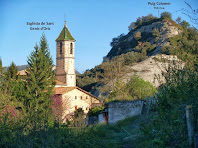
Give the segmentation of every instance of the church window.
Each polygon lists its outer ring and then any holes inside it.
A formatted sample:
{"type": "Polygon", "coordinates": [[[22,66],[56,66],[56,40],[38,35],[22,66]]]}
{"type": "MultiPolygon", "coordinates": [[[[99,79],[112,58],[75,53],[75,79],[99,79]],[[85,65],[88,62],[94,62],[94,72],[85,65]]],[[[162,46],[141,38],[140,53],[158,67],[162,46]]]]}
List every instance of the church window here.
{"type": "Polygon", "coordinates": [[[62,54],[62,43],[60,43],[60,54],[62,54]]]}
{"type": "Polygon", "coordinates": [[[75,96],[75,99],[77,99],[77,96],[75,96]]]}
{"type": "Polygon", "coordinates": [[[71,42],[70,47],[70,54],[73,54],[73,44],[71,42]]]}

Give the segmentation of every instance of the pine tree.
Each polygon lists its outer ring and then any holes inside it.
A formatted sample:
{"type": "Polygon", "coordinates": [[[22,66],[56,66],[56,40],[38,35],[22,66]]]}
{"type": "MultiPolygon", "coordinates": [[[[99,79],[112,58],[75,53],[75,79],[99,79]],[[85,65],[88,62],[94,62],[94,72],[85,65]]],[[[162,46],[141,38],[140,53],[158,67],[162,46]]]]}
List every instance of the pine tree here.
{"type": "Polygon", "coordinates": [[[55,73],[52,69],[53,65],[53,61],[49,51],[45,35],[43,34],[40,41],[40,45],[39,47],[36,43],[35,49],[28,58],[28,64],[30,68],[28,69],[27,86],[29,94],[27,98],[24,103],[28,110],[30,119],[34,122],[34,128],[39,128],[38,126],[46,125],[46,123],[51,113],[51,105],[52,101],[51,97],[53,94],[53,90],[55,83],[55,76],[54,78],[55,73]]]}
{"type": "Polygon", "coordinates": [[[17,74],[18,70],[17,67],[13,61],[8,68],[7,72],[5,74],[5,79],[9,81],[14,80],[18,79],[17,78],[17,74]]]}

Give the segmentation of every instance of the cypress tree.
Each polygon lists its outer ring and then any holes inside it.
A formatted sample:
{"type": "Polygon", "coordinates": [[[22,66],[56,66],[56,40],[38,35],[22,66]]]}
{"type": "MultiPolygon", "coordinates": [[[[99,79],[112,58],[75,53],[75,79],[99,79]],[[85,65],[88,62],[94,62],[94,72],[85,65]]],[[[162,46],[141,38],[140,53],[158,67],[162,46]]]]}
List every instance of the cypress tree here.
{"type": "Polygon", "coordinates": [[[52,101],[50,97],[53,95],[53,89],[55,85],[55,74],[54,70],[52,70],[53,65],[53,61],[49,51],[46,38],[44,34],[43,34],[40,41],[40,45],[38,47],[37,43],[35,47],[34,46],[34,50],[29,56],[27,61],[29,66],[28,73],[27,82],[28,94],[29,94],[27,98],[24,103],[24,104],[27,108],[27,110],[29,113],[30,122],[32,122],[35,129],[37,129],[42,126],[46,124],[50,114],[51,114],[51,101],[52,101]]]}

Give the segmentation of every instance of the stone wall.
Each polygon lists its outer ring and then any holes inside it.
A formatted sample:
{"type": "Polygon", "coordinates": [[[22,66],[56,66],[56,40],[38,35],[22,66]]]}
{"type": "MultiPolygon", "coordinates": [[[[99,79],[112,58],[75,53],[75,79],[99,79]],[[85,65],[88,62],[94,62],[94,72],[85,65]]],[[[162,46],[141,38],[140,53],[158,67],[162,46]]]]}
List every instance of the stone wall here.
{"type": "Polygon", "coordinates": [[[86,124],[87,126],[90,125],[98,123],[98,117],[96,116],[92,116],[94,117],[88,117],[86,120],[86,124]]]}
{"type": "Polygon", "coordinates": [[[140,100],[137,100],[133,101],[118,102],[114,102],[108,103],[108,123],[114,123],[120,120],[122,120],[128,117],[130,117],[141,114],[142,113],[142,109],[143,107],[144,101],[140,100]]]}

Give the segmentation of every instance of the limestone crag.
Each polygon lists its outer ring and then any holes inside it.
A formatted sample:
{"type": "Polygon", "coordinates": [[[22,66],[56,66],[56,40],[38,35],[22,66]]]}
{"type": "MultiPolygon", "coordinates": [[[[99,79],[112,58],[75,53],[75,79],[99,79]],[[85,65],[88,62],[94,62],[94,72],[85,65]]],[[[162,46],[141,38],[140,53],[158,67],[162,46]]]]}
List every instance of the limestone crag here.
{"type": "MultiPolygon", "coordinates": [[[[155,44],[156,44],[156,49],[150,54],[153,55],[160,53],[162,45],[163,46],[167,46],[169,45],[168,38],[172,37],[181,33],[183,31],[181,30],[176,26],[171,23],[174,23],[167,20],[165,21],[161,21],[155,22],[151,24],[146,26],[142,26],[142,27],[136,30],[129,36],[127,40],[128,40],[129,43],[134,37],[134,33],[135,35],[138,31],[142,33],[144,32],[148,33],[152,33],[153,29],[155,28],[159,30],[160,34],[159,38],[155,44]]],[[[154,38],[152,38],[148,41],[152,44],[154,43],[154,38]]],[[[131,51],[134,49],[126,49],[126,51],[131,51]]]]}
{"type": "Polygon", "coordinates": [[[152,56],[147,59],[132,66],[128,66],[129,72],[121,78],[122,81],[127,82],[129,81],[132,76],[132,75],[136,74],[137,75],[146,81],[148,81],[156,87],[158,87],[162,84],[165,83],[165,79],[162,74],[164,71],[165,73],[169,66],[175,66],[178,68],[183,68],[184,66],[184,62],[183,62],[177,58],[177,56],[161,54],[157,54],[159,55],[152,56]],[[173,64],[174,63],[176,64],[173,64]]]}

